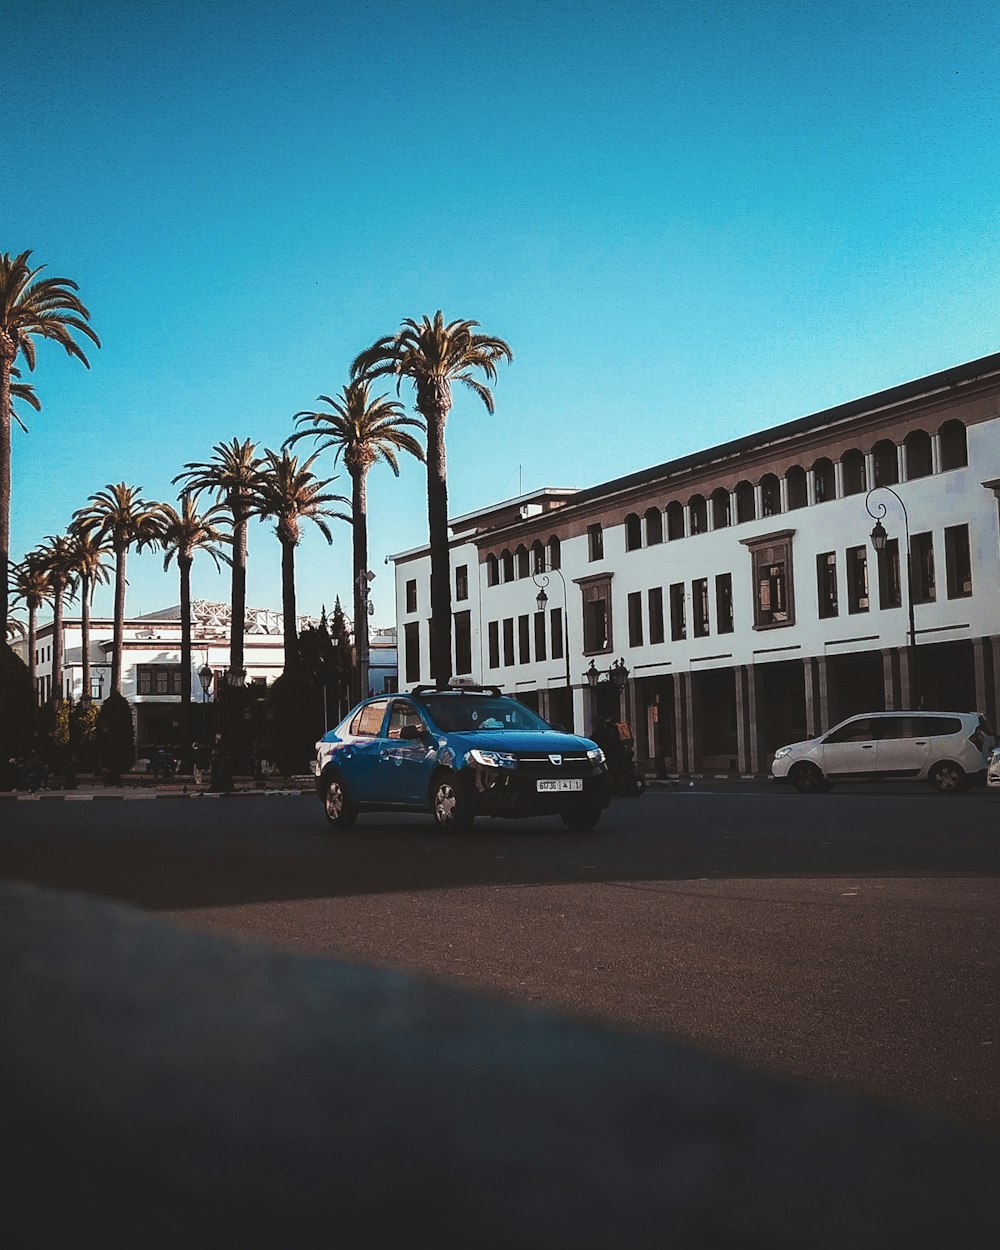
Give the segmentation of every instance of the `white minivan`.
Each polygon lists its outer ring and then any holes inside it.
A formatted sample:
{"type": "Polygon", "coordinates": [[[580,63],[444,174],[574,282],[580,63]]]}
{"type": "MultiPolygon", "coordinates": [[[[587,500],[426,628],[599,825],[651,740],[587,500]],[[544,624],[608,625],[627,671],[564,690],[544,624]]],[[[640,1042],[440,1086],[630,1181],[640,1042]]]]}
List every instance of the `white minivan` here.
{"type": "Polygon", "coordinates": [[[986,717],[977,712],[889,711],[856,715],[840,723],[820,737],[778,748],[772,764],[771,775],[775,782],[789,781],[801,793],[823,792],[837,782],[883,780],[928,780],[940,793],[957,793],[985,776],[988,760],[998,741],[986,717]]]}

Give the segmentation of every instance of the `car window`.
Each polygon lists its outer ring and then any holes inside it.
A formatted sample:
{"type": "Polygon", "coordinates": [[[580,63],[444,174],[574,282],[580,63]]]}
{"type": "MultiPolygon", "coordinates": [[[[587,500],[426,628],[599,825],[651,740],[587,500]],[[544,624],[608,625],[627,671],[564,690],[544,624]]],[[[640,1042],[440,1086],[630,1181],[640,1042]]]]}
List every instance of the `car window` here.
{"type": "Polygon", "coordinates": [[[956,717],[936,716],[919,718],[918,723],[921,727],[919,731],[921,736],[946,736],[960,733],[962,729],[962,721],[956,717]]]}
{"type": "Polygon", "coordinates": [[[927,728],[927,719],[909,716],[890,716],[879,719],[875,726],[878,730],[878,736],[880,740],[894,740],[913,739],[925,736],[931,731],[927,728]]]}
{"type": "Polygon", "coordinates": [[[392,705],[388,728],[388,738],[393,739],[398,739],[404,726],[413,725],[422,729],[425,725],[416,707],[407,700],[396,700],[392,705]]]}
{"type": "Polygon", "coordinates": [[[388,704],[388,700],[378,700],[364,706],[352,722],[351,731],[353,735],[363,737],[378,737],[388,704]]]}
{"type": "Polygon", "coordinates": [[[855,742],[871,741],[880,736],[878,732],[876,723],[870,718],[862,718],[862,719],[849,722],[830,731],[823,740],[824,744],[833,744],[855,742]]]}
{"type": "Polygon", "coordinates": [[[552,728],[544,720],[524,705],[506,697],[477,696],[427,695],[424,701],[430,715],[438,727],[444,731],[469,732],[499,730],[519,730],[540,731],[552,728]]]}

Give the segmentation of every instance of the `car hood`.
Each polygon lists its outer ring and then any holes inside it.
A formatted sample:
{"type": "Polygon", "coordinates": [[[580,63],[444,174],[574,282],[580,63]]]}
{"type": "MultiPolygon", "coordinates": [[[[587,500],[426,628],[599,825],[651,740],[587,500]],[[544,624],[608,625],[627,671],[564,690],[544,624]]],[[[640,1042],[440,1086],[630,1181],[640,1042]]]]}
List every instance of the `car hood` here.
{"type": "Polygon", "coordinates": [[[474,749],[507,753],[566,754],[584,752],[594,749],[596,744],[590,740],[582,737],[557,731],[537,731],[500,730],[463,733],[452,732],[447,735],[447,743],[454,751],[464,753],[474,749]]]}
{"type": "Polygon", "coordinates": [[[798,752],[799,751],[808,750],[820,745],[822,739],[818,738],[806,740],[781,745],[778,750],[798,752]]]}

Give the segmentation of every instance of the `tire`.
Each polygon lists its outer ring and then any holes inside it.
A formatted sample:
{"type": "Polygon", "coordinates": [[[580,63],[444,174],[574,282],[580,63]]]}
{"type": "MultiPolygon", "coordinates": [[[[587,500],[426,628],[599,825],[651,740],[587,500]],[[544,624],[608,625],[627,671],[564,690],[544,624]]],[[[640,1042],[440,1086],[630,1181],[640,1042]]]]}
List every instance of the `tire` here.
{"type": "Polygon", "coordinates": [[[358,814],[357,809],[350,804],[342,779],[334,773],[329,779],[323,795],[323,805],[325,817],[331,829],[344,830],[354,827],[358,814]]]}
{"type": "Polygon", "coordinates": [[[587,832],[593,830],[599,822],[602,814],[602,809],[586,806],[568,809],[560,813],[561,820],[567,829],[576,832],[587,832]]]}
{"type": "Polygon", "coordinates": [[[466,831],[472,827],[474,816],[461,793],[457,777],[452,773],[445,773],[437,777],[433,783],[431,795],[431,809],[434,822],[439,829],[450,832],[466,831]]]}
{"type": "Polygon", "coordinates": [[[800,794],[821,793],[829,787],[821,771],[816,765],[807,762],[803,762],[795,765],[790,772],[789,776],[793,786],[800,794]]]}
{"type": "Polygon", "coordinates": [[[944,794],[960,793],[967,788],[966,775],[961,766],[951,760],[937,762],[930,770],[928,776],[931,783],[938,792],[944,794]]]}

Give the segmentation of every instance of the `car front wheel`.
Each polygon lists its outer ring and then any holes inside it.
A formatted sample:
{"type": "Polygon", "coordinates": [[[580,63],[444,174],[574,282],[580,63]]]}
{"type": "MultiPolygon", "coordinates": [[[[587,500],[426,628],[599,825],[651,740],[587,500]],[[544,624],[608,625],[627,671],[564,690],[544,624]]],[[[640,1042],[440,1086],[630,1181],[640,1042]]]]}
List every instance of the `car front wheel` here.
{"type": "Polygon", "coordinates": [[[325,817],[330,827],[339,830],[352,828],[357,818],[357,810],[349,803],[342,780],[336,776],[332,776],[329,780],[323,795],[323,804],[325,817]]]}
{"type": "Polygon", "coordinates": [[[441,829],[451,831],[463,831],[471,828],[474,817],[461,793],[457,780],[452,773],[437,778],[432,791],[432,812],[435,823],[441,829]]]}
{"type": "Polygon", "coordinates": [[[958,793],[966,788],[966,775],[962,767],[951,761],[942,761],[933,766],[929,774],[929,779],[934,787],[939,793],[948,794],[958,793]]]}
{"type": "Polygon", "coordinates": [[[794,766],[789,775],[794,788],[800,793],[820,793],[827,789],[828,785],[820,769],[813,764],[804,762],[794,766]]]}

